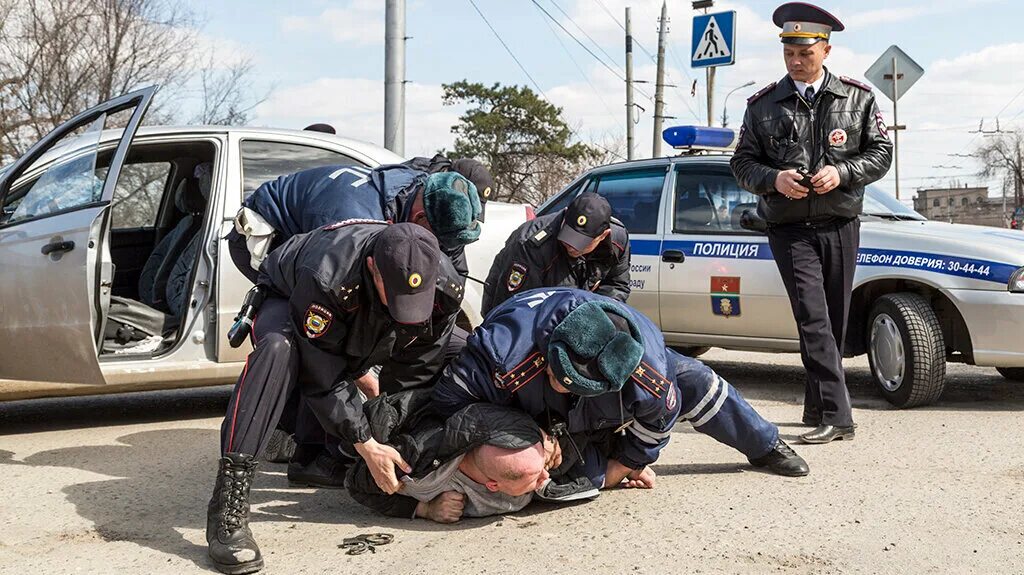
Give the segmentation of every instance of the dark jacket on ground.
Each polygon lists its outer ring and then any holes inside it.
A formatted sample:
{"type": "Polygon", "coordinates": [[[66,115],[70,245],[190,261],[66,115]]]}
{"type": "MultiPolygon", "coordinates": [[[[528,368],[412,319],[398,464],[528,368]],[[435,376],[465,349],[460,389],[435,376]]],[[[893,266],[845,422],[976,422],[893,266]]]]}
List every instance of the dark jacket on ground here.
{"type": "Polygon", "coordinates": [[[376,239],[387,223],[372,223],[339,223],[293,237],[271,253],[261,266],[259,284],[270,288],[272,294],[289,300],[301,360],[299,381],[303,394],[326,431],[349,442],[362,442],[370,438],[355,385],[349,381],[376,365],[383,365],[379,378],[381,389],[393,391],[429,385],[441,370],[444,349],[460,309],[463,292],[456,273],[447,258],[441,258],[432,320],[422,325],[406,325],[395,323],[380,300],[365,262],[372,253],[376,239]]]}
{"type": "MultiPolygon", "coordinates": [[[[481,445],[486,444],[508,449],[523,449],[541,441],[540,429],[530,417],[518,410],[480,403],[467,406],[446,419],[433,408],[430,390],[414,390],[391,395],[383,394],[367,403],[363,408],[374,438],[395,448],[412,468],[411,478],[422,478],[453,459],[481,445]]],[[[345,484],[350,494],[356,501],[385,515],[401,517],[413,517],[418,501],[413,498],[399,494],[387,495],[379,489],[365,462],[360,459],[348,471],[345,484]]]]}
{"type": "Polygon", "coordinates": [[[588,397],[556,393],[548,383],[546,356],[551,332],[566,315],[584,302],[609,298],[569,287],[534,290],[518,294],[496,308],[468,339],[466,349],[445,369],[433,391],[438,411],[445,415],[454,413],[471,403],[484,402],[520,408],[548,429],[557,422],[566,422],[569,434],[596,433],[607,435],[608,430],[621,430],[600,460],[588,459],[585,472],[598,487],[602,484],[607,455],[632,469],[639,469],[657,460],[660,450],[668,443],[670,432],[679,415],[680,400],[679,389],[674,383],[678,368],[666,350],[661,331],[638,310],[622,305],[641,332],[645,349],[642,362],[620,392],[588,397]]]}
{"type": "Polygon", "coordinates": [[[610,297],[624,303],[630,295],[629,277],[630,253],[628,232],[618,220],[612,219],[611,234],[595,251],[580,259],[571,259],[557,238],[565,213],[565,209],[524,223],[512,233],[495,259],[489,272],[484,289],[481,312],[484,316],[515,293],[541,287],[574,287],[610,297]]]}
{"type": "MultiPolygon", "coordinates": [[[[325,166],[285,175],[261,185],[242,204],[260,214],[280,234],[275,239],[275,246],[297,234],[306,233],[326,225],[352,219],[384,220],[394,222],[408,221],[415,198],[428,174],[423,171],[402,164],[382,166],[372,169],[361,166],[325,166]]],[[[468,272],[463,245],[453,249],[443,250],[461,276],[466,276],[468,272]]]]}
{"type": "Polygon", "coordinates": [[[738,144],[730,164],[741,187],[760,196],[758,212],[770,224],[781,224],[855,218],[861,213],[865,186],[883,177],[890,167],[893,147],[888,138],[884,121],[870,88],[856,80],[834,76],[825,69],[825,79],[819,92],[810,104],[798,93],[792,80],[788,75],[749,98],[738,144]],[[803,167],[812,175],[829,164],[839,170],[840,185],[822,196],[811,191],[804,199],[790,200],[774,188],[778,171],[803,167]]]}

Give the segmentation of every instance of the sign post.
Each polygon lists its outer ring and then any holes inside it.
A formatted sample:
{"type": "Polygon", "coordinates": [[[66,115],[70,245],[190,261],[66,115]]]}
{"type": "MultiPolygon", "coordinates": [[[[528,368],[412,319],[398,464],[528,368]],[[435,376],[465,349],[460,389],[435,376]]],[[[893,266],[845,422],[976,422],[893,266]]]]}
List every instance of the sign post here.
{"type": "Polygon", "coordinates": [[[735,64],[735,45],[736,11],[728,11],[694,16],[693,21],[691,51],[691,68],[706,68],[708,126],[713,126],[714,107],[713,103],[715,67],[735,64]]]}
{"type": "Polygon", "coordinates": [[[899,163],[898,148],[899,132],[907,128],[899,123],[897,101],[907,90],[923,76],[924,69],[912,59],[896,45],[892,45],[873,63],[865,73],[865,77],[883,92],[893,103],[893,125],[888,128],[893,131],[894,151],[894,169],[896,198],[899,199],[899,163]]]}

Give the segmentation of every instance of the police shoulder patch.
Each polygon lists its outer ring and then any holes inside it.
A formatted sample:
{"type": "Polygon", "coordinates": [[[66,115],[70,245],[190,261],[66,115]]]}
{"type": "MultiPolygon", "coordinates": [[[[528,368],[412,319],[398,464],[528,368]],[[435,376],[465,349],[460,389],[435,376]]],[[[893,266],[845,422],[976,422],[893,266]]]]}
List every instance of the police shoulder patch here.
{"type": "Polygon", "coordinates": [[[329,328],[333,319],[333,313],[325,307],[314,303],[309,305],[306,311],[303,325],[306,336],[313,339],[321,337],[329,328]]]}
{"type": "Polygon", "coordinates": [[[839,76],[840,81],[846,84],[851,85],[870,92],[873,91],[871,87],[864,83],[846,76],[839,76]]]}
{"type": "Polygon", "coordinates": [[[773,82],[766,86],[751,96],[747,99],[747,103],[750,104],[754,102],[775,88],[778,82],[773,82]]]}
{"type": "Polygon", "coordinates": [[[518,263],[514,263],[511,268],[507,281],[507,288],[509,292],[514,292],[520,288],[527,275],[527,268],[522,264],[518,263]]]}

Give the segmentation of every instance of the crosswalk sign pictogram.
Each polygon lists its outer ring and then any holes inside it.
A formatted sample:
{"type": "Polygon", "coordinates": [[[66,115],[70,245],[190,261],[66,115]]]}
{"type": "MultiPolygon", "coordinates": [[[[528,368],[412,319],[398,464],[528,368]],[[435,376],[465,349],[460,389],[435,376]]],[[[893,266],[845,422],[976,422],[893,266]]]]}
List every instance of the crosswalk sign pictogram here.
{"type": "Polygon", "coordinates": [[[693,18],[693,25],[691,53],[691,67],[695,68],[728,65],[732,65],[735,60],[735,11],[728,11],[712,14],[698,15],[693,18]]]}

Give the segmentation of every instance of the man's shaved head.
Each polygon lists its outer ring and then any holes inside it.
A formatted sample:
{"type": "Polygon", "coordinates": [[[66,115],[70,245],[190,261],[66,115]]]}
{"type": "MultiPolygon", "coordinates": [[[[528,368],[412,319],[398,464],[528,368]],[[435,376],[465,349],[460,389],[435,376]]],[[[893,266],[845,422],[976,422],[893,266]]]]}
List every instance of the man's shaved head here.
{"type": "Polygon", "coordinates": [[[548,477],[545,467],[545,456],[542,444],[538,443],[525,449],[513,450],[490,445],[483,445],[475,449],[472,453],[476,466],[487,478],[486,486],[489,490],[515,496],[523,495],[540,487],[548,477]]]}

